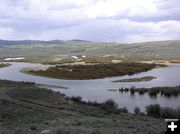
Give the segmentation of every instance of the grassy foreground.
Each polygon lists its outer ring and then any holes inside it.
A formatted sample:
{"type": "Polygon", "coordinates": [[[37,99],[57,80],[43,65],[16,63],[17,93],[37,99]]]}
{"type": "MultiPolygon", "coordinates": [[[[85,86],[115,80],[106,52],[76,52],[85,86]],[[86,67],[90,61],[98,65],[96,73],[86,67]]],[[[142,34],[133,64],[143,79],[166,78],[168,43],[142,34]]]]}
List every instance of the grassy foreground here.
{"type": "Polygon", "coordinates": [[[112,64],[114,63],[104,64],[85,65],[70,65],[72,66],[65,65],[50,67],[46,70],[33,70],[24,71],[27,73],[48,77],[64,79],[92,79],[109,77],[127,75],[131,75],[133,74],[142,72],[147,71],[157,66],[154,64],[150,64],[131,62],[121,62],[123,63],[112,64]]]}
{"type": "Polygon", "coordinates": [[[10,81],[0,80],[0,134],[38,134],[42,133],[59,134],[118,134],[163,134],[165,130],[166,125],[163,119],[149,117],[142,115],[136,115],[125,113],[121,113],[115,114],[101,108],[97,105],[89,105],[86,103],[80,103],[78,97],[74,97],[73,99],[69,99],[69,97],[65,97],[63,94],[55,92],[51,90],[40,88],[34,83],[20,82],[16,82],[10,81]]]}

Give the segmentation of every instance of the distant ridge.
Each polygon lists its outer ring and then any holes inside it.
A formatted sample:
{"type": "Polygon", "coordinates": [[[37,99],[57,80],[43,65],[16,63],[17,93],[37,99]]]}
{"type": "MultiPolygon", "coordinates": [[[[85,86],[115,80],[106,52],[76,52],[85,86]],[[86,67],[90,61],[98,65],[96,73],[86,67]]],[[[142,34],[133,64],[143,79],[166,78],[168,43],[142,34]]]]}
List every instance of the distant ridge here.
{"type": "Polygon", "coordinates": [[[71,39],[73,40],[68,40],[66,41],[78,42],[93,42],[91,41],[85,40],[75,39],[71,39]]]}
{"type": "Polygon", "coordinates": [[[134,46],[139,45],[161,45],[180,44],[180,40],[170,40],[154,41],[143,42],[133,43],[126,43],[110,42],[97,42],[85,40],[76,39],[68,40],[51,40],[47,41],[41,40],[6,40],[0,39],[0,45],[34,45],[38,44],[43,45],[58,44],[75,43],[89,43],[87,42],[91,43],[108,44],[117,44],[130,45],[134,46]]]}
{"type": "Polygon", "coordinates": [[[0,45],[26,45],[41,44],[62,44],[65,42],[62,40],[52,40],[48,41],[36,40],[17,40],[15,41],[11,40],[13,41],[8,40],[4,40],[0,39],[0,45]]]}
{"type": "Polygon", "coordinates": [[[6,40],[0,39],[0,45],[27,45],[42,44],[46,44],[44,45],[53,44],[64,44],[66,42],[77,42],[75,43],[80,42],[92,42],[90,41],[77,39],[67,40],[51,40],[47,41],[41,40],[6,40]]]}

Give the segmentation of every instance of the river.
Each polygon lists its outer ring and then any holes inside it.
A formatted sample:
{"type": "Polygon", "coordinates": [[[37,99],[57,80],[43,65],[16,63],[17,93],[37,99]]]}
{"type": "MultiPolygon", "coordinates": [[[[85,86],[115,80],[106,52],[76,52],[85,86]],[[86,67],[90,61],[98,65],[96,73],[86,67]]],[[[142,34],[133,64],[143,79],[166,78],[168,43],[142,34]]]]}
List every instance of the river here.
{"type": "Polygon", "coordinates": [[[150,104],[154,104],[158,103],[162,106],[166,106],[174,108],[180,107],[180,96],[167,98],[162,96],[157,96],[156,98],[152,98],[147,95],[140,95],[136,94],[132,96],[131,94],[127,93],[122,94],[118,92],[112,92],[107,89],[118,89],[122,87],[143,87],[150,88],[148,87],[167,86],[175,86],[180,85],[180,65],[176,64],[172,64],[167,67],[160,68],[156,68],[149,71],[136,74],[129,76],[113,77],[101,79],[87,80],[66,80],[50,78],[43,77],[26,74],[20,72],[21,69],[27,67],[42,67],[47,65],[29,63],[17,62],[12,62],[10,67],[0,68],[0,79],[3,79],[17,81],[26,81],[35,82],[41,84],[46,84],[66,87],[69,89],[64,89],[53,87],[52,86],[52,90],[57,91],[64,93],[68,96],[81,96],[85,100],[90,100],[95,101],[102,102],[110,98],[114,100],[118,103],[119,107],[127,107],[130,112],[132,112],[136,106],[140,107],[143,112],[145,107],[150,104]],[[145,76],[153,76],[158,78],[156,79],[145,82],[132,82],[130,83],[120,82],[115,83],[111,81],[128,78],[143,77],[145,76]]]}

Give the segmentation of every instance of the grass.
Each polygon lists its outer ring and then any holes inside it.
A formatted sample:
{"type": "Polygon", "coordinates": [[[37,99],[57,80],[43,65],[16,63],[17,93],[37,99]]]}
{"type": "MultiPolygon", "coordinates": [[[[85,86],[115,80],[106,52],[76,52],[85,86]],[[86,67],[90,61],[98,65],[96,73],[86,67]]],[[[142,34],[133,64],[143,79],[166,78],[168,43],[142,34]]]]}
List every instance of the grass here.
{"type": "Polygon", "coordinates": [[[0,68],[7,67],[11,65],[7,63],[8,64],[0,63],[0,68]]]}
{"type": "Polygon", "coordinates": [[[150,81],[154,79],[156,79],[156,77],[150,76],[144,76],[146,77],[136,78],[132,78],[119,80],[113,81],[114,82],[139,82],[146,81],[150,81]]]}
{"type": "Polygon", "coordinates": [[[120,112],[114,112],[117,108],[115,103],[111,99],[103,103],[91,102],[84,102],[78,97],[71,98],[57,92],[43,88],[39,88],[35,83],[21,82],[16,82],[10,81],[0,80],[0,95],[5,95],[13,99],[20,100],[26,102],[30,102],[34,104],[45,106],[60,110],[61,111],[57,113],[46,111],[34,107],[16,103],[8,100],[4,98],[0,98],[0,133],[10,134],[14,133],[23,134],[38,134],[42,132],[49,132],[52,134],[66,133],[79,134],[106,134],[123,133],[132,134],[136,133],[141,134],[147,134],[151,133],[156,134],[162,133],[166,130],[166,126],[163,119],[155,118],[150,117],[141,115],[134,115],[126,112],[126,108],[119,109],[120,112]],[[124,109],[124,112],[120,111],[124,109]]]}
{"type": "Polygon", "coordinates": [[[46,70],[29,70],[24,72],[31,74],[47,77],[57,78],[62,79],[92,79],[109,77],[127,75],[131,75],[133,74],[142,72],[147,71],[156,67],[156,65],[154,64],[150,64],[131,62],[121,62],[123,63],[111,64],[104,64],[86,65],[70,65],[72,66],[65,65],[50,67],[46,70]]]}

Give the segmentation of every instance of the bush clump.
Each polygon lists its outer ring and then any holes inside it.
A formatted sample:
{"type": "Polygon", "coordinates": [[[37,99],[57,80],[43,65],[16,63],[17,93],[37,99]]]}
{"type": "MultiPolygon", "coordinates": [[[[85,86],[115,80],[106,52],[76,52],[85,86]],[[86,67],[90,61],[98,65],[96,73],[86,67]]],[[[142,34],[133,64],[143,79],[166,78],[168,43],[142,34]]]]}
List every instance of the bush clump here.
{"type": "Polygon", "coordinates": [[[115,110],[116,112],[118,105],[113,101],[115,100],[109,99],[108,100],[103,103],[102,102],[101,108],[111,113],[115,113],[115,110]]]}
{"type": "Polygon", "coordinates": [[[82,100],[83,99],[79,96],[73,96],[72,95],[71,100],[77,102],[81,102],[82,100]]]}
{"type": "Polygon", "coordinates": [[[135,107],[134,112],[135,114],[139,115],[140,113],[141,112],[139,107],[135,107]]]}
{"type": "Polygon", "coordinates": [[[173,96],[176,97],[180,95],[180,86],[175,86],[177,87],[160,87],[144,88],[133,88],[135,87],[127,88],[119,88],[119,92],[123,93],[124,92],[130,92],[132,95],[137,92],[138,93],[140,94],[138,95],[144,95],[145,93],[149,93],[147,94],[151,97],[155,97],[159,94],[162,96],[169,97],[173,96]]]}
{"type": "Polygon", "coordinates": [[[152,105],[148,105],[146,108],[146,112],[148,116],[158,117],[165,118],[180,118],[180,108],[175,109],[167,107],[160,107],[160,105],[158,104],[150,104],[152,105]]]}
{"type": "Polygon", "coordinates": [[[147,115],[150,116],[156,117],[160,117],[160,114],[161,108],[159,104],[150,104],[152,105],[148,105],[146,108],[147,115]]]}

